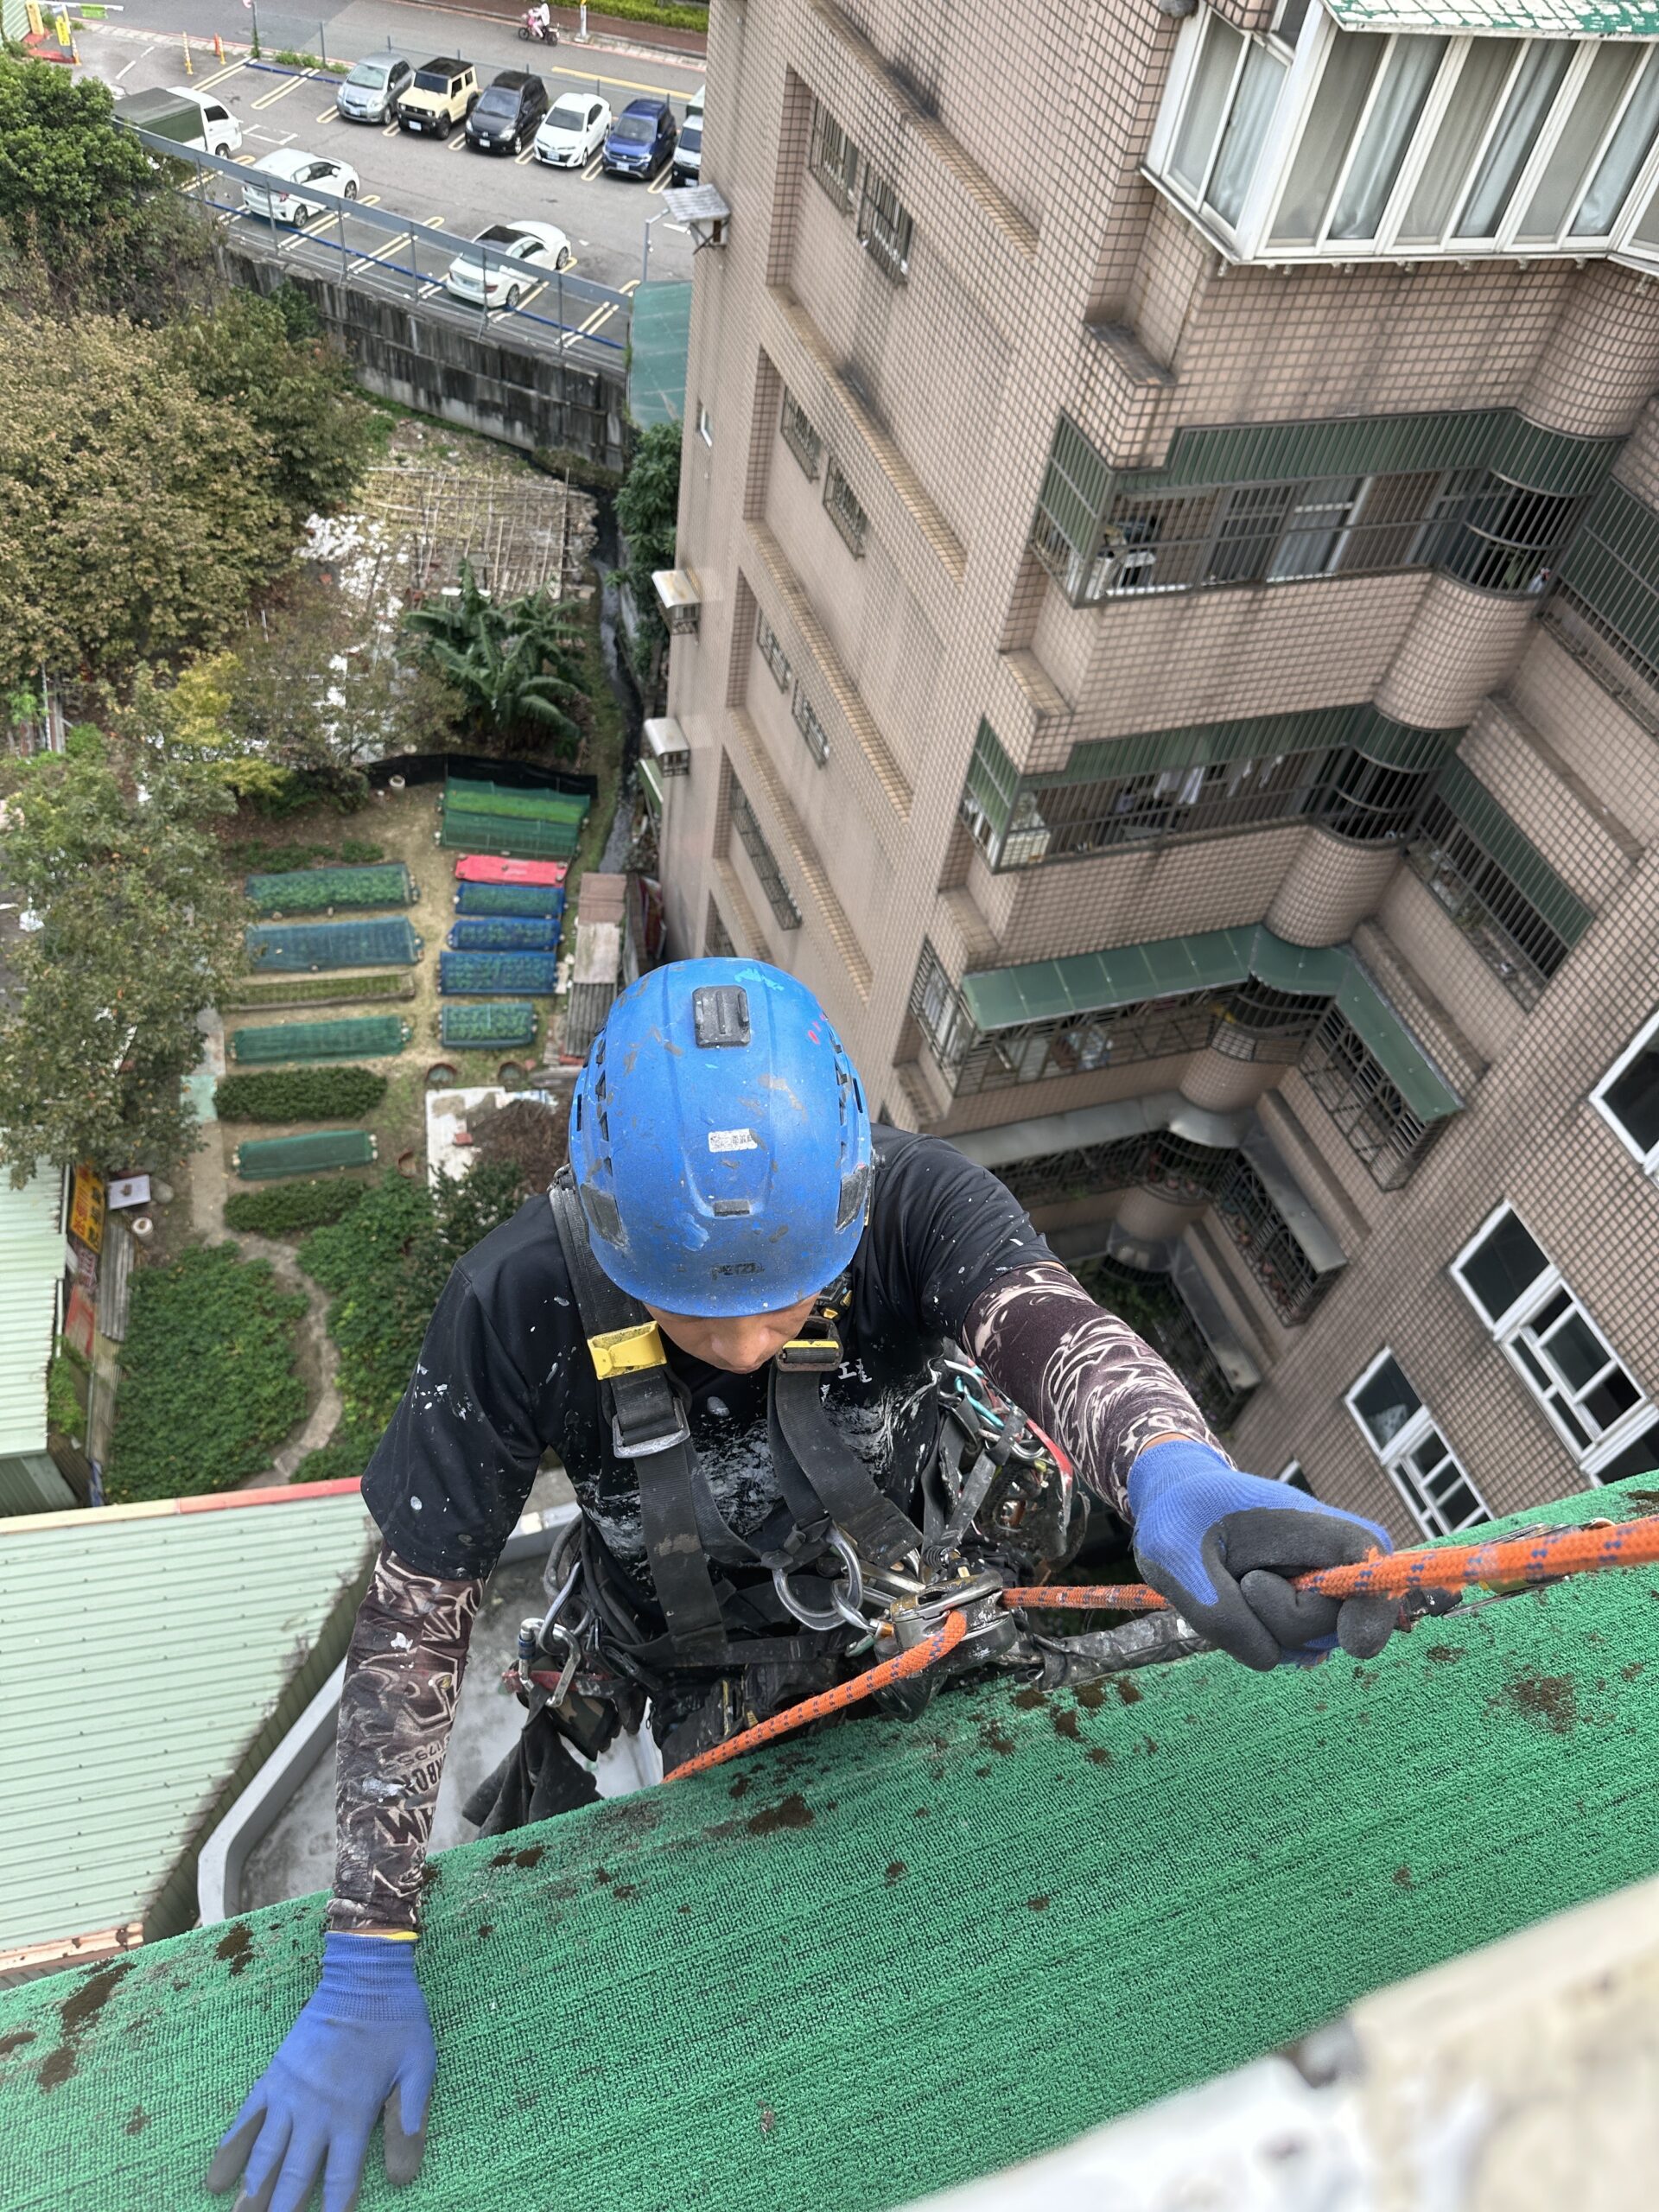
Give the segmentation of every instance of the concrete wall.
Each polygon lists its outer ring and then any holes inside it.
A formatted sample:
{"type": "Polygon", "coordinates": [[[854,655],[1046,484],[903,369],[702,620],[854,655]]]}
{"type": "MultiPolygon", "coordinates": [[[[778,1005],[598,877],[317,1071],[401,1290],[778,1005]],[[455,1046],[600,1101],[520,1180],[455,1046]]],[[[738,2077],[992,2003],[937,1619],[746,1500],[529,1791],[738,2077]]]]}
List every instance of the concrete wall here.
{"type": "Polygon", "coordinates": [[[219,251],[231,280],[267,295],[286,283],[306,296],[327,333],[344,347],[365,387],[403,404],[524,449],[568,448],[609,470],[621,468],[628,435],[623,369],[587,370],[495,338],[474,336],[442,316],[424,313],[419,302],[396,302],[226,245],[219,251]]]}

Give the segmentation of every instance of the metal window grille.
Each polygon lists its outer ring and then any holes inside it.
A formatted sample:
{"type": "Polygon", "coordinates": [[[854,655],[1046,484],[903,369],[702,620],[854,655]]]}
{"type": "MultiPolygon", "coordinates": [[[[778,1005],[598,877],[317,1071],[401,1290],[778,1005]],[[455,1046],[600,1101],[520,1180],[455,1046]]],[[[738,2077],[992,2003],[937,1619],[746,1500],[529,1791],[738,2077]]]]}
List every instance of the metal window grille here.
{"type": "Polygon", "coordinates": [[[793,719],[817,764],[822,768],[827,764],[830,750],[827,733],[798,680],[796,683],[792,709],[793,719]]]}
{"type": "Polygon", "coordinates": [[[1140,1132],[1106,1143],[1049,1154],[1007,1165],[999,1176],[1027,1208],[1065,1203],[1108,1192],[1140,1186],[1187,1205],[1202,1206],[1224,1186],[1234,1156],[1229,1148],[1207,1147],[1164,1131],[1140,1132]]]}
{"type": "Polygon", "coordinates": [[[772,851],[758,823],[743,788],[734,775],[730,783],[728,804],[731,821],[749,858],[779,925],[786,931],[802,927],[802,916],[786,885],[772,851]]]}
{"type": "Polygon", "coordinates": [[[1305,1320],[1335,1279],[1333,1271],[1321,1273],[1313,1264],[1277,1208],[1255,1167],[1242,1153],[1233,1154],[1224,1183],[1216,1195],[1215,1210],[1244,1263],[1285,1324],[1294,1325],[1305,1320]]]}
{"type": "Polygon", "coordinates": [[[1105,459],[1069,417],[1059,417],[1039,499],[1030,544],[1039,563],[1055,576],[1074,604],[1087,603],[1104,594],[1096,580],[1101,522],[1113,474],[1105,459]]]}
{"type": "Polygon", "coordinates": [[[1436,796],[1423,809],[1420,831],[1407,852],[1409,863],[1505,986],[1525,1007],[1535,1007],[1549,979],[1565,961],[1570,947],[1502,865],[1441,797],[1436,796]]]}
{"type": "Polygon", "coordinates": [[[906,281],[914,228],[913,221],[890,182],[866,166],[856,233],[878,267],[894,283],[906,281]]]}
{"type": "Polygon", "coordinates": [[[1414,1112],[1360,1037],[1333,1003],[1323,1016],[1301,1061],[1301,1072],[1345,1140],[1382,1189],[1400,1188],[1414,1173],[1446,1122],[1424,1122],[1414,1112]]]}
{"type": "Polygon", "coordinates": [[[791,665],[774,632],[762,612],[757,610],[756,644],[779,689],[787,690],[791,681],[791,665]]]}
{"type": "Polygon", "coordinates": [[[816,104],[808,165],[829,195],[843,212],[850,212],[853,206],[859,169],[859,152],[855,144],[822,104],[816,104]]]}
{"type": "Polygon", "coordinates": [[[735,957],[735,946],[711,893],[708,900],[703,946],[703,957],[735,957]]]}
{"type": "Polygon", "coordinates": [[[780,423],[781,435],[809,480],[816,480],[823,448],[822,438],[792,394],[785,390],[783,397],[780,423]]]}
{"type": "MultiPolygon", "coordinates": [[[[1539,612],[1539,618],[1569,652],[1585,666],[1600,685],[1651,734],[1659,735],[1659,664],[1638,649],[1570,587],[1562,583],[1539,612]]],[[[1647,588],[1651,600],[1650,619],[1659,629],[1659,579],[1647,588]]]]}
{"type": "Polygon", "coordinates": [[[823,503],[841,536],[855,557],[863,557],[868,518],[838,462],[831,454],[826,461],[823,503]]]}

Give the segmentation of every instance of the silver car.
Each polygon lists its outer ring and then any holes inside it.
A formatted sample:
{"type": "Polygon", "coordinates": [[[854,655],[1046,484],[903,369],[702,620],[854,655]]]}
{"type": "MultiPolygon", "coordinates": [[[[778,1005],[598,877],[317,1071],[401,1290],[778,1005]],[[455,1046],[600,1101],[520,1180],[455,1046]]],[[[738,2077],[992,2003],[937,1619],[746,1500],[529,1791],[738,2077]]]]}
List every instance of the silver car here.
{"type": "Polygon", "coordinates": [[[367,57],[356,65],[339,86],[336,101],[337,114],[344,120],[383,125],[392,118],[397,100],[412,82],[413,67],[403,56],[390,53],[367,57]]]}

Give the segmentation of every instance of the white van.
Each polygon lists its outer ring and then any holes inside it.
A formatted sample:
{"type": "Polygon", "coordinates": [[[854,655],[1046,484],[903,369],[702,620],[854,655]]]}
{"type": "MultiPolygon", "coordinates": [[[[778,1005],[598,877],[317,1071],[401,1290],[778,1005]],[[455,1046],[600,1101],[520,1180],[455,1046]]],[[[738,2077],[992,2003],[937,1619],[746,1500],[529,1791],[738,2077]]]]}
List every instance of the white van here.
{"type": "Polygon", "coordinates": [[[705,92],[700,87],[690,99],[674,154],[671,182],[678,184],[683,181],[697,182],[700,179],[705,92]]]}

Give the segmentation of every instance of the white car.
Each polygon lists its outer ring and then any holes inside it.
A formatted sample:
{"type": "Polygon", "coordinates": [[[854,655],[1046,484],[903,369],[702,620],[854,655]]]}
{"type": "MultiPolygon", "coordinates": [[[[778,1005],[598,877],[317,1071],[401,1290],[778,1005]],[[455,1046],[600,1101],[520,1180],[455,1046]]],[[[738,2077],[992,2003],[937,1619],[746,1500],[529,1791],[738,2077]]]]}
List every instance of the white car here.
{"type": "Polygon", "coordinates": [[[250,214],[296,226],[325,211],[326,203],[314,194],[323,192],[336,198],[356,199],[360,183],[358,174],[348,163],[289,148],[262,157],[247,171],[244,191],[245,210],[250,214]]]}
{"type": "Polygon", "coordinates": [[[607,102],[591,94],[568,92],[561,96],[541,124],[533,144],[536,160],[555,167],[580,168],[601,149],[611,126],[612,111],[607,102]]]}
{"type": "Polygon", "coordinates": [[[537,221],[522,220],[492,225],[453,261],[444,280],[449,295],[468,303],[512,309],[535,284],[568,266],[573,257],[568,236],[556,226],[537,221]]]}

